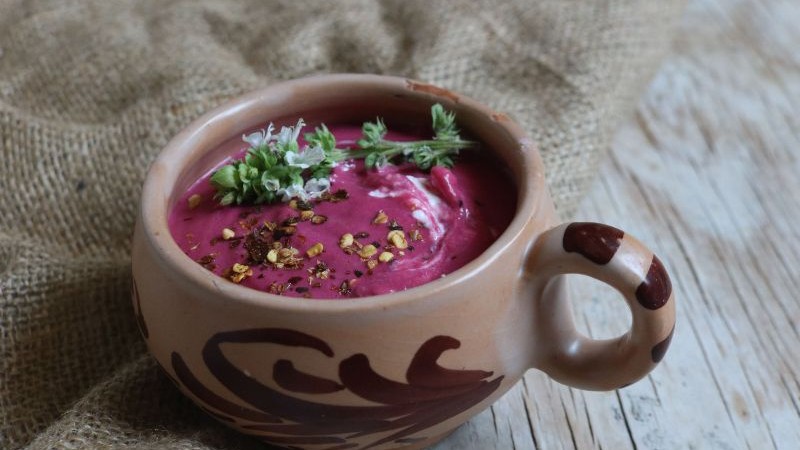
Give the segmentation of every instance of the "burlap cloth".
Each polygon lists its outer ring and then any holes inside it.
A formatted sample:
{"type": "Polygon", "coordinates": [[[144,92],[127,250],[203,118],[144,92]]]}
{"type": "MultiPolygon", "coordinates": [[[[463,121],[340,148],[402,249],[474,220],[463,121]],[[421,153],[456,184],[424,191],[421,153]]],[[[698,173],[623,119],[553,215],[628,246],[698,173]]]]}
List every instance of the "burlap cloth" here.
{"type": "Polygon", "coordinates": [[[172,135],[196,116],[237,94],[280,80],[321,72],[368,72],[409,76],[463,92],[515,117],[539,143],[548,169],[548,183],[562,216],[568,216],[590,182],[615,126],[631,106],[669,42],[670,25],[680,12],[682,0],[651,1],[431,2],[422,1],[272,2],[195,1],[191,2],[31,1],[0,2],[0,389],[0,448],[67,448],[130,447],[153,448],[241,448],[259,445],[216,424],[181,396],[149,359],[135,326],[130,303],[130,238],[143,176],[147,166],[172,135]]]}

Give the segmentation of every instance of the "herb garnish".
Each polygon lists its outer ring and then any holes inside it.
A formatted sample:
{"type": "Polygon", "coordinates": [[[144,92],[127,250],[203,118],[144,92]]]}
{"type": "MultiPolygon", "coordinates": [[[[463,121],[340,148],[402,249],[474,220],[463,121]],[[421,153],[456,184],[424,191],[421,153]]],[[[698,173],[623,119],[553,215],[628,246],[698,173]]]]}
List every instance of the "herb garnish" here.
{"type": "Polygon", "coordinates": [[[453,167],[453,158],[461,149],[472,146],[474,142],[461,139],[455,124],[455,114],[447,111],[438,102],[431,109],[434,138],[429,140],[402,142],[386,140],[387,128],[380,117],[374,122],[365,122],[362,127],[362,138],[358,140],[356,150],[336,149],[336,139],[324,124],[304,136],[307,144],[301,151],[297,140],[305,123],[301,118],[294,127],[282,127],[278,135],[273,135],[274,125],[242,137],[250,146],[244,160],[235,160],[217,170],[211,177],[210,182],[217,191],[215,197],[221,205],[252,203],[256,204],[280,201],[287,202],[294,197],[304,201],[319,198],[331,189],[330,172],[337,162],[347,159],[364,159],[366,167],[378,169],[399,160],[413,163],[422,170],[428,170],[435,166],[453,167]]]}

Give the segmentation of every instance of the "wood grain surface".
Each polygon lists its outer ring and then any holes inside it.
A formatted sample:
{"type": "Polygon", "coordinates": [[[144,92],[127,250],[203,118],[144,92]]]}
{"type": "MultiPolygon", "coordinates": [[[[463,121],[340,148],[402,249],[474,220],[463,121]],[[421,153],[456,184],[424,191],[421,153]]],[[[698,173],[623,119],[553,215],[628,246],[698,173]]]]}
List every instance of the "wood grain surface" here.
{"type": "MultiPolygon", "coordinates": [[[[563,387],[535,370],[492,407],[463,426],[435,449],[679,449],[800,448],[800,302],[797,297],[800,278],[800,1],[691,1],[674,44],[673,55],[663,64],[635,113],[619,132],[609,158],[575,219],[600,221],[622,228],[649,245],[658,254],[672,275],[678,307],[678,322],[671,349],[659,367],[641,382],[614,392],[587,392],[563,387]]],[[[629,327],[630,315],[618,294],[597,282],[571,277],[576,319],[583,333],[595,337],[613,337],[629,327]]]]}

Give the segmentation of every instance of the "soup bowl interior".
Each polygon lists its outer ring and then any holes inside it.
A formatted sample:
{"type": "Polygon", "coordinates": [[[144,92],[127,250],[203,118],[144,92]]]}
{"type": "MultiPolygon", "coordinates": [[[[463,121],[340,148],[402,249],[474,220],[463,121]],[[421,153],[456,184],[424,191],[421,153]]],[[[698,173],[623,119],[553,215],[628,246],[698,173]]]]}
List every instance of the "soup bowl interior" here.
{"type": "MultiPolygon", "coordinates": [[[[241,139],[242,134],[263,128],[270,122],[278,129],[285,125],[292,126],[301,117],[308,124],[359,124],[381,117],[389,128],[400,131],[430,127],[430,106],[439,102],[448,110],[454,112],[463,135],[481,143],[480,151],[488,151],[506,168],[517,189],[517,210],[514,218],[505,231],[484,254],[496,254],[527,226],[537,213],[553,214],[545,186],[541,159],[532,142],[513,120],[471,99],[434,86],[402,78],[370,75],[351,75],[347,74],[311,77],[278,84],[233,100],[200,117],[173,139],[154,162],[145,181],[142,196],[142,224],[145,235],[159,249],[162,257],[193,283],[208,284],[208,273],[183,253],[168,233],[168,218],[174,204],[189,187],[228,157],[226,142],[241,139]]],[[[474,269],[485,263],[482,255],[447,277],[448,282],[456,281],[459,276],[470,276],[474,269]]],[[[293,299],[294,305],[328,307],[329,303],[303,299],[293,299]]],[[[281,297],[263,292],[258,292],[259,301],[285,303],[281,297]]],[[[390,297],[407,294],[417,287],[400,293],[380,295],[375,297],[390,297]]],[[[340,303],[364,302],[362,298],[336,300],[340,303]]],[[[230,292],[242,293],[251,289],[236,286],[230,292]]],[[[242,295],[253,300],[253,292],[242,295]]]]}

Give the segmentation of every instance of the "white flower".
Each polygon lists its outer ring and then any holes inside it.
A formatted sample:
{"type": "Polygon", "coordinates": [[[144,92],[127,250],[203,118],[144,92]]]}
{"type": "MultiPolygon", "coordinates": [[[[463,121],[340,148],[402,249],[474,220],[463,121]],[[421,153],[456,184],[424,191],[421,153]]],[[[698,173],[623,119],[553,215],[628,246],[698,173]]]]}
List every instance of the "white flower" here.
{"type": "Polygon", "coordinates": [[[277,191],[280,187],[280,181],[274,178],[268,178],[263,181],[263,183],[264,187],[269,191],[277,191]]]}
{"type": "Polygon", "coordinates": [[[295,127],[282,127],[278,136],[276,140],[279,146],[285,146],[292,142],[296,142],[302,129],[306,125],[301,117],[298,121],[295,127]]]}
{"type": "Polygon", "coordinates": [[[287,187],[278,189],[277,194],[283,202],[287,202],[293,198],[298,198],[302,200],[314,199],[319,197],[330,189],[330,180],[326,178],[313,178],[306,181],[305,186],[298,184],[294,184],[287,187]]]}
{"type": "Polygon", "coordinates": [[[277,195],[282,196],[282,202],[287,202],[295,197],[299,198],[302,200],[307,200],[308,196],[304,189],[302,185],[297,184],[293,184],[285,188],[282,188],[277,191],[277,195]]]}
{"type": "Polygon", "coordinates": [[[321,163],[325,158],[324,150],[319,146],[314,147],[306,147],[302,153],[288,152],[284,155],[284,159],[289,166],[295,166],[304,169],[321,163]]]}
{"type": "Polygon", "coordinates": [[[330,189],[330,180],[326,178],[312,178],[307,181],[304,189],[309,198],[317,198],[330,189]]]}
{"type": "Polygon", "coordinates": [[[381,169],[389,165],[389,161],[386,155],[384,154],[379,154],[376,159],[375,164],[376,169],[381,169]]]}
{"type": "Polygon", "coordinates": [[[243,134],[242,139],[249,144],[252,148],[257,148],[268,145],[272,138],[272,134],[274,127],[272,123],[270,123],[267,128],[255,132],[248,135],[243,134]]]}

